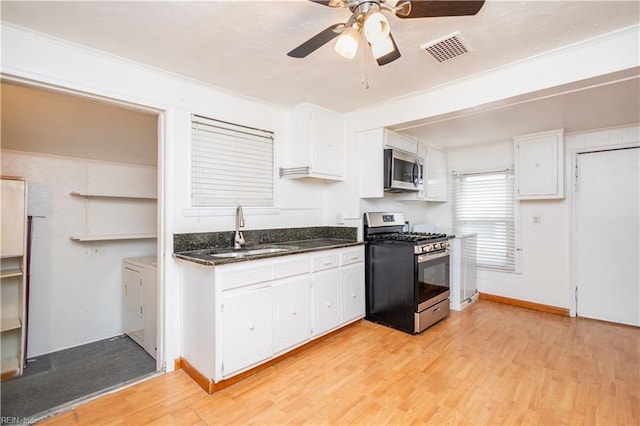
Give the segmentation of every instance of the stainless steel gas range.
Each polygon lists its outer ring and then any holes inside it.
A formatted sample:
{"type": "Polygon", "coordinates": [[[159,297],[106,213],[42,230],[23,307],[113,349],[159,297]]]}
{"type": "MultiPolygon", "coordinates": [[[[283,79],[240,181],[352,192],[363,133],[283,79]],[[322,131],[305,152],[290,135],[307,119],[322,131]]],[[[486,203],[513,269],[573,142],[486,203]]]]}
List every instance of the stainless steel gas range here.
{"type": "Polygon", "coordinates": [[[366,319],[413,334],[419,333],[447,316],[449,312],[449,240],[452,236],[436,233],[418,233],[402,232],[405,224],[402,212],[369,212],[364,214],[364,235],[366,243],[365,257],[366,295],[366,319]]]}

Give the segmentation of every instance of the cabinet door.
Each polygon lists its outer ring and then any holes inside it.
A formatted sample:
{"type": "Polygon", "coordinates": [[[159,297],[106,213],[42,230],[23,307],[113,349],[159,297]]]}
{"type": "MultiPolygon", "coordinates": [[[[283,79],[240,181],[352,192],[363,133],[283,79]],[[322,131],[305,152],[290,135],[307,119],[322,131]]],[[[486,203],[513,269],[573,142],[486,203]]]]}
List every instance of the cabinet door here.
{"type": "Polygon", "coordinates": [[[386,138],[385,139],[385,148],[392,148],[399,149],[403,151],[408,152],[412,154],[417,154],[418,146],[418,141],[403,134],[397,133],[391,130],[385,129],[386,138]]]}
{"type": "Polygon", "coordinates": [[[340,325],[339,289],[340,279],[340,270],[336,269],[314,274],[313,283],[314,311],[314,316],[313,331],[314,337],[340,325]]]}
{"type": "Polygon", "coordinates": [[[280,283],[274,283],[274,354],[310,339],[311,334],[311,278],[308,276],[298,278],[284,281],[280,283]]]}
{"type": "Polygon", "coordinates": [[[430,201],[447,201],[448,197],[448,157],[447,153],[436,149],[428,148],[427,161],[425,184],[425,200],[430,201]]]}
{"type": "Polygon", "coordinates": [[[343,160],[344,156],[343,147],[343,130],[342,119],[340,115],[332,112],[320,109],[312,109],[312,172],[319,173],[337,177],[342,177],[343,173],[343,160]]]}
{"type": "Polygon", "coordinates": [[[140,270],[134,269],[128,266],[123,266],[123,326],[124,332],[140,345],[144,347],[144,326],[142,306],[143,295],[142,294],[142,275],[140,270]]]}
{"type": "Polygon", "coordinates": [[[359,167],[359,194],[360,198],[382,198],[384,195],[384,155],[384,135],[385,129],[380,128],[361,132],[358,133],[358,157],[361,165],[367,165],[359,167]]]}
{"type": "Polygon", "coordinates": [[[537,134],[514,137],[515,149],[515,168],[517,195],[518,199],[530,199],[563,198],[563,172],[562,161],[563,139],[562,132],[555,131],[537,134]]]}
{"type": "Polygon", "coordinates": [[[223,377],[228,377],[235,372],[258,363],[269,358],[273,354],[272,345],[272,289],[270,286],[249,291],[233,292],[222,296],[222,373],[223,377]]]}
{"type": "Polygon", "coordinates": [[[364,316],[365,310],[364,285],[364,267],[362,263],[358,263],[341,268],[341,272],[343,308],[342,317],[342,323],[364,316]]]}

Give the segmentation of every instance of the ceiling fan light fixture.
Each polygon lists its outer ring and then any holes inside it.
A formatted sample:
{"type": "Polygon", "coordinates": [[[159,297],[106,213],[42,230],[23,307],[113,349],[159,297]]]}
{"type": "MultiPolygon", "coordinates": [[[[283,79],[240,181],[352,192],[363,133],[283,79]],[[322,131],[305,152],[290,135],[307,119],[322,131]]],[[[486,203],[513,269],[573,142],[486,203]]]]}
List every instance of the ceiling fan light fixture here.
{"type": "Polygon", "coordinates": [[[385,38],[378,39],[375,43],[370,43],[372,53],[375,59],[377,60],[388,54],[392,53],[395,49],[393,41],[389,33],[385,38]]]}
{"type": "Polygon", "coordinates": [[[334,47],[334,50],[341,56],[347,59],[353,59],[356,55],[359,43],[360,35],[359,29],[350,26],[346,27],[338,38],[334,47]]]}
{"type": "Polygon", "coordinates": [[[367,13],[364,19],[364,33],[368,42],[373,44],[379,40],[388,38],[390,31],[390,26],[385,16],[378,10],[374,10],[367,13]]]}

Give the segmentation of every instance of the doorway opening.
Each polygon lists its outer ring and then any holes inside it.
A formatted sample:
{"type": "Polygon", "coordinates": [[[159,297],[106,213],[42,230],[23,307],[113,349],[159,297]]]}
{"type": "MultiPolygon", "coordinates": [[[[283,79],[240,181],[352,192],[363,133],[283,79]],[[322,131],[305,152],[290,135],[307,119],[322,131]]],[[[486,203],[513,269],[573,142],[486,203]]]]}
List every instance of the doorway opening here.
{"type": "Polygon", "coordinates": [[[159,152],[161,111],[4,80],[2,84],[2,174],[27,178],[27,210],[31,220],[30,265],[28,276],[27,330],[23,376],[7,378],[2,382],[2,417],[38,419],[73,401],[109,391],[158,372],[163,368],[162,349],[162,318],[158,256],[159,204],[159,152]]]}

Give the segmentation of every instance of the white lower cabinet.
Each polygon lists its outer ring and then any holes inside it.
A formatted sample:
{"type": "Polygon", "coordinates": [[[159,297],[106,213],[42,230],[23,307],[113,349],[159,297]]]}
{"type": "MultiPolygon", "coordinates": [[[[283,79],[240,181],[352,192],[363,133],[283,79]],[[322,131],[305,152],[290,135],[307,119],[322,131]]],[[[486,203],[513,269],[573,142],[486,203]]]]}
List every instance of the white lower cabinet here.
{"type": "Polygon", "coordinates": [[[312,281],[309,275],[302,276],[304,277],[285,280],[281,280],[273,284],[274,298],[274,353],[278,353],[290,348],[292,348],[308,340],[311,336],[311,289],[312,281]]]}
{"type": "Polygon", "coordinates": [[[226,292],[222,298],[221,320],[222,328],[222,357],[221,372],[223,377],[267,359],[273,355],[272,334],[272,297],[273,291],[271,286],[248,291],[226,292]]]}
{"type": "Polygon", "coordinates": [[[321,335],[364,317],[364,247],[359,246],[212,266],[205,266],[186,261],[181,263],[183,278],[183,340],[182,357],[198,372],[217,383],[283,354],[321,335]]]}
{"type": "Polygon", "coordinates": [[[343,306],[342,307],[342,320],[346,322],[354,319],[363,317],[365,313],[364,288],[364,271],[361,263],[356,264],[343,267],[341,273],[341,285],[343,306]]]}
{"type": "Polygon", "coordinates": [[[336,268],[331,270],[320,272],[313,275],[313,299],[314,309],[313,336],[318,336],[336,327],[341,324],[340,308],[339,301],[340,270],[336,268]]]}

